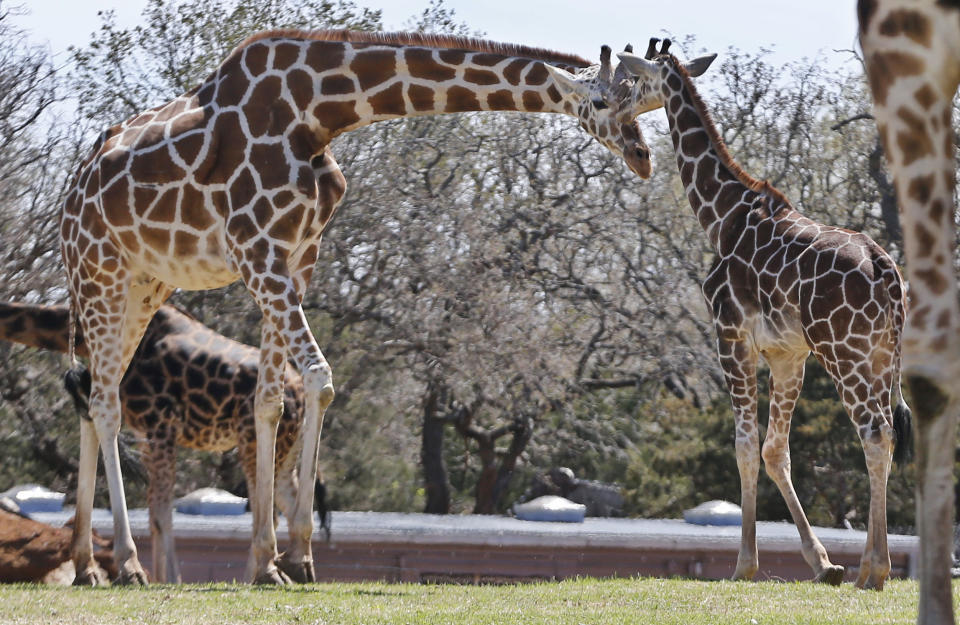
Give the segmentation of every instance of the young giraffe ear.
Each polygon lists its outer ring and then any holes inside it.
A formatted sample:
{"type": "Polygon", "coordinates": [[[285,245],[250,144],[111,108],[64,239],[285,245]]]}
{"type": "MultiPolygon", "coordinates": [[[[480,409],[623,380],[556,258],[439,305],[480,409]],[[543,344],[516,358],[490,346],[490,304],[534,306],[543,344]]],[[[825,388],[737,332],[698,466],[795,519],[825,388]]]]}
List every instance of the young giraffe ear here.
{"type": "Polygon", "coordinates": [[[578,81],[574,75],[563,69],[548,64],[544,64],[555,83],[561,92],[572,95],[578,99],[588,96],[588,89],[585,85],[578,81]]]}
{"type": "Polygon", "coordinates": [[[716,58],[718,54],[713,54],[697,58],[684,64],[686,71],[693,77],[701,76],[709,67],[716,58]]]}
{"type": "Polygon", "coordinates": [[[633,75],[642,78],[651,78],[655,76],[658,70],[658,64],[631,53],[622,52],[617,54],[623,66],[633,75]]]}

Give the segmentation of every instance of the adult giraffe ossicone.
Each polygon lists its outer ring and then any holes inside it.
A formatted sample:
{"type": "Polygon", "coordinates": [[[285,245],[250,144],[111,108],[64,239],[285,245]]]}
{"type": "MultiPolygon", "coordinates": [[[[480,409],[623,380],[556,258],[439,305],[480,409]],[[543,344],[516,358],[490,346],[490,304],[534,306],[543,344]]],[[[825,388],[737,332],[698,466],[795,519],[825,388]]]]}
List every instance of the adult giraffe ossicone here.
{"type": "Polygon", "coordinates": [[[917,523],[920,540],[919,593],[919,624],[954,624],[950,568],[953,549],[952,521],[954,514],[953,473],[957,422],[960,417],[960,301],[956,268],[955,229],[956,143],[952,113],[954,96],[960,83],[960,3],[956,0],[859,0],[857,8],[863,57],[874,101],[874,112],[896,188],[903,230],[911,304],[904,335],[904,373],[914,399],[917,418],[917,523]]]}
{"type": "MultiPolygon", "coordinates": [[[[255,527],[247,578],[261,583],[287,582],[276,566],[276,540],[273,527],[274,437],[280,415],[284,362],[290,356],[303,376],[306,396],[300,476],[316,474],[317,442],[324,412],[334,397],[331,369],[311,333],[300,303],[316,262],[320,236],[344,192],[346,181],[327,146],[336,135],[377,121],[408,116],[488,110],[562,113],[577,117],[584,128],[624,160],[640,176],[650,175],[649,154],[636,121],[621,114],[633,92],[610,81],[630,79],[611,68],[609,48],[597,66],[571,55],[455,37],[339,31],[271,31],[248,38],[196,89],[105,131],[78,170],[61,217],[62,250],[70,293],[91,357],[90,421],[81,420],[81,447],[73,557],[79,585],[100,583],[93,572],[90,523],[98,444],[104,460],[114,521],[114,545],[120,583],[146,583],[130,533],[116,448],[120,411],[117,387],[150,317],[175,288],[210,289],[242,279],[263,314],[256,414],[258,488],[252,507],[255,527]],[[559,82],[549,68],[551,63],[576,72],[559,82]]],[[[299,489],[290,531],[308,539],[312,530],[312,489],[299,489]]]]}
{"type": "Polygon", "coordinates": [[[862,443],[872,490],[867,539],[856,584],[881,590],[890,568],[886,526],[886,488],[892,457],[903,458],[908,448],[910,414],[900,391],[900,338],[905,310],[905,289],[895,263],[873,240],[860,233],[816,223],[795,210],[779,190],[746,174],[733,160],[684,66],[667,51],[667,39],[659,55],[650,60],[623,53],[620,60],[636,78],[637,104],[648,110],[664,107],[683,185],[690,203],[717,256],[702,289],[714,321],[720,363],[731,395],[736,421],[736,453],[742,488],[742,539],[734,579],[752,578],[758,570],[756,535],[756,489],[761,457],[757,418],[757,364],[761,356],[770,366],[770,417],[761,455],[766,469],[786,501],[801,538],[803,554],[819,582],[841,583],[845,569],[831,563],[805,516],[791,481],[789,447],[790,418],[802,386],[805,362],[811,351],[829,372],[862,443]]]}

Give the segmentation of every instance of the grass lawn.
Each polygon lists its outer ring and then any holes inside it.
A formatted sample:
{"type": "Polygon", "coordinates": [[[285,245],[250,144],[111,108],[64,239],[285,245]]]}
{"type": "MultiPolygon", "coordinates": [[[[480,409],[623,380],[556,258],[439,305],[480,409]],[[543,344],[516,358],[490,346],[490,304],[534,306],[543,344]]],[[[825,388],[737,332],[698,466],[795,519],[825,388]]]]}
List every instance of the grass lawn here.
{"type": "Polygon", "coordinates": [[[415,585],[369,583],[359,584],[320,584],[286,588],[256,587],[224,584],[95,589],[16,585],[0,586],[0,623],[127,624],[213,625],[222,623],[371,624],[412,625],[454,624],[459,625],[526,624],[562,625],[638,623],[690,625],[748,625],[861,623],[868,625],[915,623],[917,608],[917,585],[914,581],[891,580],[883,592],[858,591],[848,583],[838,588],[804,583],[776,583],[710,582],[645,578],[628,580],[581,579],[560,582],[498,586],[415,585]]]}

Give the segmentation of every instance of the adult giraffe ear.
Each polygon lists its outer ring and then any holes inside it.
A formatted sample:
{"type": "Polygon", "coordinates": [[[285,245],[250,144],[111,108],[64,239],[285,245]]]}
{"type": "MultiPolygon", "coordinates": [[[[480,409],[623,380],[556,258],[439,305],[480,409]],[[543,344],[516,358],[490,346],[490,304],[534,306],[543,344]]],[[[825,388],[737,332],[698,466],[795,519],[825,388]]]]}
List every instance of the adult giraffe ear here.
{"type": "Polygon", "coordinates": [[[656,62],[645,59],[632,53],[623,52],[617,54],[623,67],[633,75],[641,78],[648,79],[652,78],[656,75],[659,66],[656,62]]]}
{"type": "Polygon", "coordinates": [[[697,77],[703,74],[717,57],[716,53],[700,57],[683,64],[688,73],[693,77],[697,77]]]}
{"type": "Polygon", "coordinates": [[[569,72],[565,70],[548,64],[544,64],[560,91],[572,95],[579,100],[585,97],[590,93],[587,86],[577,80],[575,76],[569,72]]]}

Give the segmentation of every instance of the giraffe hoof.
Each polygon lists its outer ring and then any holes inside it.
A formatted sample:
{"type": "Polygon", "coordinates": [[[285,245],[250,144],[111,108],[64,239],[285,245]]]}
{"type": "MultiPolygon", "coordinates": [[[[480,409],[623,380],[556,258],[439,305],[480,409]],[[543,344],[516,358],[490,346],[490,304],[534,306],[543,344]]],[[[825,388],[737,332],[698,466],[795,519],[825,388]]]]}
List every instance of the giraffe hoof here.
{"type": "Polygon", "coordinates": [[[752,565],[737,566],[733,575],[731,578],[732,581],[749,581],[753,580],[758,569],[758,565],[750,564],[752,565]]]}
{"type": "Polygon", "coordinates": [[[282,573],[295,583],[312,583],[316,581],[315,572],[313,562],[308,559],[298,562],[293,560],[289,560],[282,556],[278,559],[277,564],[282,573]]]}
{"type": "Polygon", "coordinates": [[[855,585],[858,589],[869,590],[882,591],[884,586],[885,579],[874,579],[869,577],[862,581],[858,580],[855,585]]]}
{"type": "Polygon", "coordinates": [[[88,586],[92,587],[103,586],[109,586],[110,584],[107,574],[102,568],[94,564],[76,573],[73,583],[74,586],[88,586]]]}
{"type": "Polygon", "coordinates": [[[253,583],[256,585],[288,585],[293,583],[288,576],[282,571],[274,566],[259,575],[255,578],[253,583]]]}
{"type": "Polygon", "coordinates": [[[135,586],[144,586],[148,585],[148,577],[145,571],[135,562],[129,562],[121,568],[117,578],[114,582],[116,585],[135,586]]]}
{"type": "Polygon", "coordinates": [[[837,565],[832,565],[825,568],[819,573],[816,576],[813,581],[817,583],[821,583],[838,586],[842,583],[845,571],[844,567],[837,565]]]}

